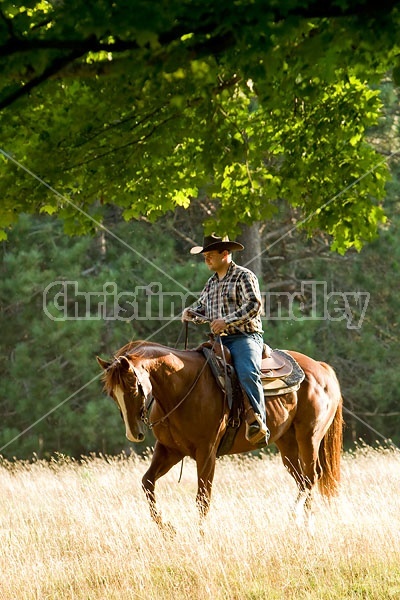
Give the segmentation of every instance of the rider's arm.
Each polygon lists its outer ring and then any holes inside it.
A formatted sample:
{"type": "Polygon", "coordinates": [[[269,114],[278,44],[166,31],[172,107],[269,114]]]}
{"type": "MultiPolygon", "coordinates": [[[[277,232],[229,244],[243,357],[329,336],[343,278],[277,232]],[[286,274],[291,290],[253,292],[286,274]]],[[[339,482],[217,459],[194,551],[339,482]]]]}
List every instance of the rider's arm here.
{"type": "Polygon", "coordinates": [[[196,323],[195,324],[209,322],[205,315],[206,311],[206,300],[207,294],[208,284],[207,284],[201,293],[199,298],[196,303],[189,307],[184,309],[182,316],[182,321],[190,321],[196,323]]]}

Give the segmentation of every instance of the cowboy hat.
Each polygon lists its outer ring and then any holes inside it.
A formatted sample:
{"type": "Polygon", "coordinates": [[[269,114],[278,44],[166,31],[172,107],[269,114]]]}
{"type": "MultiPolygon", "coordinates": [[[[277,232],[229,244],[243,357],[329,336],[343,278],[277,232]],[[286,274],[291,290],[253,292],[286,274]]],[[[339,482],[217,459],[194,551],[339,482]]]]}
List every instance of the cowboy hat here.
{"type": "Polygon", "coordinates": [[[203,238],[203,246],[196,246],[190,249],[190,253],[195,254],[207,252],[217,250],[240,251],[244,249],[243,245],[237,242],[229,240],[228,236],[219,237],[212,234],[203,238]]]}

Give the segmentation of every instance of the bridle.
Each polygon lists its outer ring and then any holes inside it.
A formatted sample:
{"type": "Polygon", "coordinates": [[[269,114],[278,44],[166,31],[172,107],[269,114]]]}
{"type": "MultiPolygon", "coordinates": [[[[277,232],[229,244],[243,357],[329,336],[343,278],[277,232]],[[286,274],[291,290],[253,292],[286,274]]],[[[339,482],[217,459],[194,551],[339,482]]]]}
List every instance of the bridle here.
{"type": "Polygon", "coordinates": [[[135,374],[137,378],[138,387],[141,389],[143,400],[141,411],[141,419],[144,424],[151,429],[155,426],[162,423],[181,406],[191,393],[197,384],[207,364],[207,360],[191,385],[189,389],[180,401],[169,411],[163,416],[157,420],[153,422],[150,421],[149,416],[150,410],[153,403],[157,401],[152,394],[148,405],[146,400],[146,396],[143,389],[143,386],[138,375],[135,370],[135,374]]]}
{"type": "MultiPolygon", "coordinates": [[[[140,392],[142,399],[142,405],[140,411],[140,420],[151,430],[156,426],[163,423],[182,405],[192,392],[196,386],[200,378],[208,364],[209,358],[207,357],[201,369],[195,378],[189,389],[183,397],[173,408],[160,418],[152,422],[149,420],[151,408],[154,402],[157,402],[156,398],[151,393],[147,394],[139,373],[135,366],[131,364],[131,369],[135,376],[138,390],[135,394],[136,397],[140,392]]],[[[223,424],[223,419],[221,419],[218,431],[216,437],[216,441],[223,424]]],[[[183,460],[182,458],[181,472],[179,480],[181,479],[183,466],[183,460]]],[[[209,454],[207,461],[207,463],[212,453],[211,448],[209,454]]],[[[185,340],[185,345],[187,344],[187,340],[185,340]]],[[[225,356],[224,358],[224,365],[225,363],[225,356]]],[[[224,356],[223,351],[222,354],[224,356]]]]}
{"type": "MultiPolygon", "coordinates": [[[[154,402],[158,400],[151,394],[146,394],[145,388],[140,375],[135,366],[130,363],[130,367],[136,378],[138,392],[133,395],[136,396],[140,393],[142,397],[142,405],[140,411],[140,420],[150,429],[166,421],[170,415],[174,413],[184,402],[192,392],[196,386],[202,374],[208,363],[208,358],[195,378],[189,389],[183,397],[173,408],[160,418],[153,422],[150,421],[150,414],[151,408],[154,402]]],[[[222,353],[223,357],[224,353],[222,353]]]]}

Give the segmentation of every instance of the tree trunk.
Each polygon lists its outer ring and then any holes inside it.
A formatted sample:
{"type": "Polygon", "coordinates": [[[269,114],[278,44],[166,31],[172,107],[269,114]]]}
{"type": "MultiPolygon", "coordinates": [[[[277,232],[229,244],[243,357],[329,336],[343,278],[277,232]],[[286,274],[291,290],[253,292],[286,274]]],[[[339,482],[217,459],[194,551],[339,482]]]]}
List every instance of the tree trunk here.
{"type": "Polygon", "coordinates": [[[259,223],[255,223],[249,226],[243,226],[241,235],[238,237],[238,241],[244,245],[244,250],[241,252],[234,255],[234,260],[253,271],[259,279],[262,277],[262,252],[261,237],[259,227],[259,223]]]}

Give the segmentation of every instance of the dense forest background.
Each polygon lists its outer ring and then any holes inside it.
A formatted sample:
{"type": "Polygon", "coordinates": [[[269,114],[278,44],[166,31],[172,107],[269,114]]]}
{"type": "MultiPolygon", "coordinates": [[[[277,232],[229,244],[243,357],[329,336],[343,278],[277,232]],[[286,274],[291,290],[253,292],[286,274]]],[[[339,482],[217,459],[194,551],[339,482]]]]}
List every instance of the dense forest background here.
{"type": "MultiPolygon", "coordinates": [[[[130,448],[140,452],[152,443],[151,432],[143,445],[130,445],[125,439],[123,426],[114,403],[103,394],[96,354],[106,358],[130,340],[144,338],[183,348],[183,333],[180,316],[183,307],[191,303],[209,275],[200,258],[189,255],[190,246],[202,241],[204,217],[211,218],[216,206],[205,196],[200,196],[186,209],[180,207],[151,224],[144,219],[125,221],[119,208],[108,207],[103,227],[94,236],[67,236],[60,221],[48,215],[22,215],[1,248],[0,313],[1,343],[0,454],[10,458],[48,457],[57,452],[75,456],[92,453],[117,453],[130,448]]],[[[351,250],[342,256],[331,251],[328,234],[306,236],[295,208],[282,201],[275,216],[242,231],[243,238],[261,248],[261,258],[255,263],[267,309],[264,319],[264,340],[274,347],[294,349],[330,363],[336,369],[343,391],[346,423],[345,440],[347,447],[361,438],[369,443],[389,439],[400,445],[399,421],[400,373],[398,366],[398,305],[400,257],[398,234],[400,219],[399,185],[400,163],[395,154],[399,113],[397,89],[388,78],[380,85],[385,109],[379,126],[369,132],[369,141],[383,157],[387,156],[392,175],[384,204],[388,220],[380,228],[379,237],[358,252],[351,250]],[[352,306],[354,321],[350,321],[341,298],[342,292],[370,294],[365,314],[356,296],[352,306]]],[[[189,326],[189,346],[193,346],[207,337],[207,326],[189,326]]],[[[234,257],[238,262],[251,260],[248,255],[234,257]]]]}
{"type": "MultiPolygon", "coordinates": [[[[0,242],[2,246],[0,293],[1,356],[0,369],[0,454],[10,458],[50,457],[57,452],[76,456],[92,453],[117,453],[128,448],[116,406],[103,394],[96,354],[106,359],[130,340],[144,338],[183,347],[182,308],[193,301],[209,274],[200,258],[189,255],[189,249],[211,231],[240,237],[247,249],[236,258],[258,274],[263,294],[265,339],[271,346],[299,350],[332,364],[338,373],[345,401],[346,444],[390,440],[399,445],[398,294],[399,156],[400,10],[397,2],[290,0],[201,0],[136,0],[134,11],[130,1],[0,0],[0,130],[0,242]]],[[[207,326],[190,327],[189,344],[195,346],[207,336],[207,326]]],[[[144,444],[133,448],[140,453],[153,441],[150,433],[144,444]]]]}

